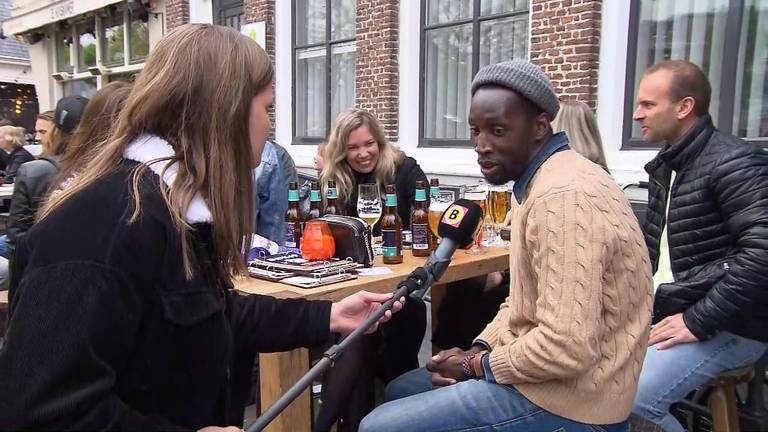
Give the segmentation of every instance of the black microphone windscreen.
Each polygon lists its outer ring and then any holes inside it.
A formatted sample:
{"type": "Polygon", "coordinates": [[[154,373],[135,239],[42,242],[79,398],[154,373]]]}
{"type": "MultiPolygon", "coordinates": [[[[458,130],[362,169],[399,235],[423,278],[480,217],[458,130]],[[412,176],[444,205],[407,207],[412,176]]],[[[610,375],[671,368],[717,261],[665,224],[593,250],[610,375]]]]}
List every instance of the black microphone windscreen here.
{"type": "Polygon", "coordinates": [[[441,237],[450,239],[454,241],[459,245],[466,245],[472,242],[475,234],[483,218],[483,210],[479,205],[469,200],[461,199],[456,201],[447,208],[441,217],[438,228],[438,232],[441,237]]]}

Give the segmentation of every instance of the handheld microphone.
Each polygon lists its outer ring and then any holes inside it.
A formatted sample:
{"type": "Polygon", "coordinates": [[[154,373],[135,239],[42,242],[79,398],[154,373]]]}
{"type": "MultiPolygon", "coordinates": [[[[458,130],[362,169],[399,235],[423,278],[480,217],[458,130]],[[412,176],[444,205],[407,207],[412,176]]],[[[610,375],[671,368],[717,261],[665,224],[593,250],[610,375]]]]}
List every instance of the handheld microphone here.
{"type": "Polygon", "coordinates": [[[480,228],[483,217],[483,212],[481,207],[470,200],[460,199],[451,204],[442,214],[438,227],[438,232],[441,237],[440,245],[430,256],[424,266],[416,269],[405,282],[416,280],[411,286],[418,286],[418,289],[410,292],[419,291],[419,297],[424,297],[432,284],[440,279],[446,270],[456,249],[472,243],[478,229],[480,228]]]}

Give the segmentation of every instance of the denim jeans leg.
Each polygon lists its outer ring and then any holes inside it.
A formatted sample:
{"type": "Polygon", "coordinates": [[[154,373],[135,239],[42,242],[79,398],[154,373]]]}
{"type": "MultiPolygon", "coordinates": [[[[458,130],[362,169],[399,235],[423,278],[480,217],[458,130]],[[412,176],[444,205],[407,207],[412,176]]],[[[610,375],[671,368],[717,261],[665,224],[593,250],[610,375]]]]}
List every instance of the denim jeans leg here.
{"type": "Polygon", "coordinates": [[[660,425],[667,432],[683,432],[684,428],[670,413],[670,406],[684,398],[688,393],[710,381],[724,371],[748,365],[759,359],[766,348],[766,344],[738,336],[725,332],[721,332],[711,340],[678,345],[663,351],[654,346],[648,348],[641,373],[633,413],[660,425]]]}
{"type": "Polygon", "coordinates": [[[594,431],[623,432],[629,431],[626,421],[616,425],[600,426],[591,426],[563,418],[548,412],[530,402],[512,386],[489,383],[481,380],[469,380],[446,387],[416,394],[386,403],[376,409],[365,418],[360,427],[360,432],[398,432],[405,431],[438,432],[478,431],[521,432],[540,431],[545,432],[563,430],[571,432],[590,432],[594,431]]]}
{"type": "Polygon", "coordinates": [[[10,259],[11,251],[10,245],[8,241],[7,235],[1,235],[0,238],[0,257],[7,258],[5,259],[10,259]]]}
{"type": "Polygon", "coordinates": [[[431,382],[431,373],[425,368],[419,368],[410,371],[393,380],[386,386],[385,393],[385,401],[387,402],[403,398],[417,394],[429,391],[433,389],[431,382]]]}

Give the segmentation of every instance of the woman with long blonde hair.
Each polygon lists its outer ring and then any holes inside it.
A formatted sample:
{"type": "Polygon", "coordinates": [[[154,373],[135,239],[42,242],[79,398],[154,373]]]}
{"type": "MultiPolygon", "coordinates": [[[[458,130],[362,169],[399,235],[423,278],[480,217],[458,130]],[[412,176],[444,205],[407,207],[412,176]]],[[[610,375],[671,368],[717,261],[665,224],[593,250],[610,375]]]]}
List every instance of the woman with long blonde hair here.
{"type": "Polygon", "coordinates": [[[404,226],[409,226],[411,206],[415,199],[415,185],[418,180],[428,182],[427,178],[415,160],[390,144],[387,139],[380,124],[374,115],[362,109],[350,109],[339,113],[334,122],[324,152],[324,164],[321,174],[322,184],[325,189],[328,180],[335,180],[338,196],[337,202],[344,208],[347,215],[357,215],[357,206],[358,184],[373,183],[378,185],[383,197],[384,186],[395,183],[398,202],[398,211],[404,226]]]}
{"type": "Polygon", "coordinates": [[[245,245],[249,245],[253,224],[253,167],[257,166],[268,131],[274,71],[268,56],[255,41],[227,27],[194,24],[179,27],[156,44],[129,96],[113,132],[65,190],[50,199],[38,221],[17,249],[10,292],[10,323],[0,355],[0,425],[9,430],[162,430],[199,429],[211,425],[241,427],[254,356],[260,351],[278,351],[319,344],[327,340],[332,332],[348,333],[390,296],[359,293],[336,303],[239,295],[232,290],[232,275],[243,273],[245,245]]]}
{"type": "Polygon", "coordinates": [[[582,102],[571,100],[567,100],[560,103],[560,109],[552,124],[553,131],[558,132],[565,131],[568,137],[570,147],[577,152],[591,161],[601,166],[605,171],[609,172],[604,152],[600,133],[595,116],[590,108],[582,102]]]}

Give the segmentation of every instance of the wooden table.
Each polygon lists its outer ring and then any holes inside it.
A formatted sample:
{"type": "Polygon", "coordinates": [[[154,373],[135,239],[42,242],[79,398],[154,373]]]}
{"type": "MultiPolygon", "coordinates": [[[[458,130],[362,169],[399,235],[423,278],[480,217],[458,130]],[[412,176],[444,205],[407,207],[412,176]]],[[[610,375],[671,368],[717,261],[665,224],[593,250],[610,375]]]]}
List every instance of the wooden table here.
{"type": "MultiPolygon", "coordinates": [[[[354,280],[312,289],[306,289],[250,278],[235,281],[235,289],[242,293],[268,295],[280,298],[300,298],[337,301],[360,290],[383,293],[393,292],[397,284],[415,268],[424,264],[426,259],[414,257],[406,250],[403,264],[390,266],[392,274],[373,276],[361,276],[354,280]]],[[[262,413],[268,408],[309,369],[309,357],[307,349],[298,349],[289,352],[266,354],[260,354],[260,380],[262,413]]],[[[456,252],[450,265],[441,279],[439,284],[444,284],[507,269],[509,264],[507,248],[490,247],[485,249],[485,253],[478,255],[471,255],[462,250],[456,252]]],[[[273,421],[267,430],[272,431],[301,432],[310,430],[310,395],[308,390],[273,421]]],[[[438,299],[442,297],[443,290],[435,286],[432,293],[433,303],[433,314],[438,299]]],[[[375,266],[382,266],[381,257],[376,257],[375,266]]]]}

